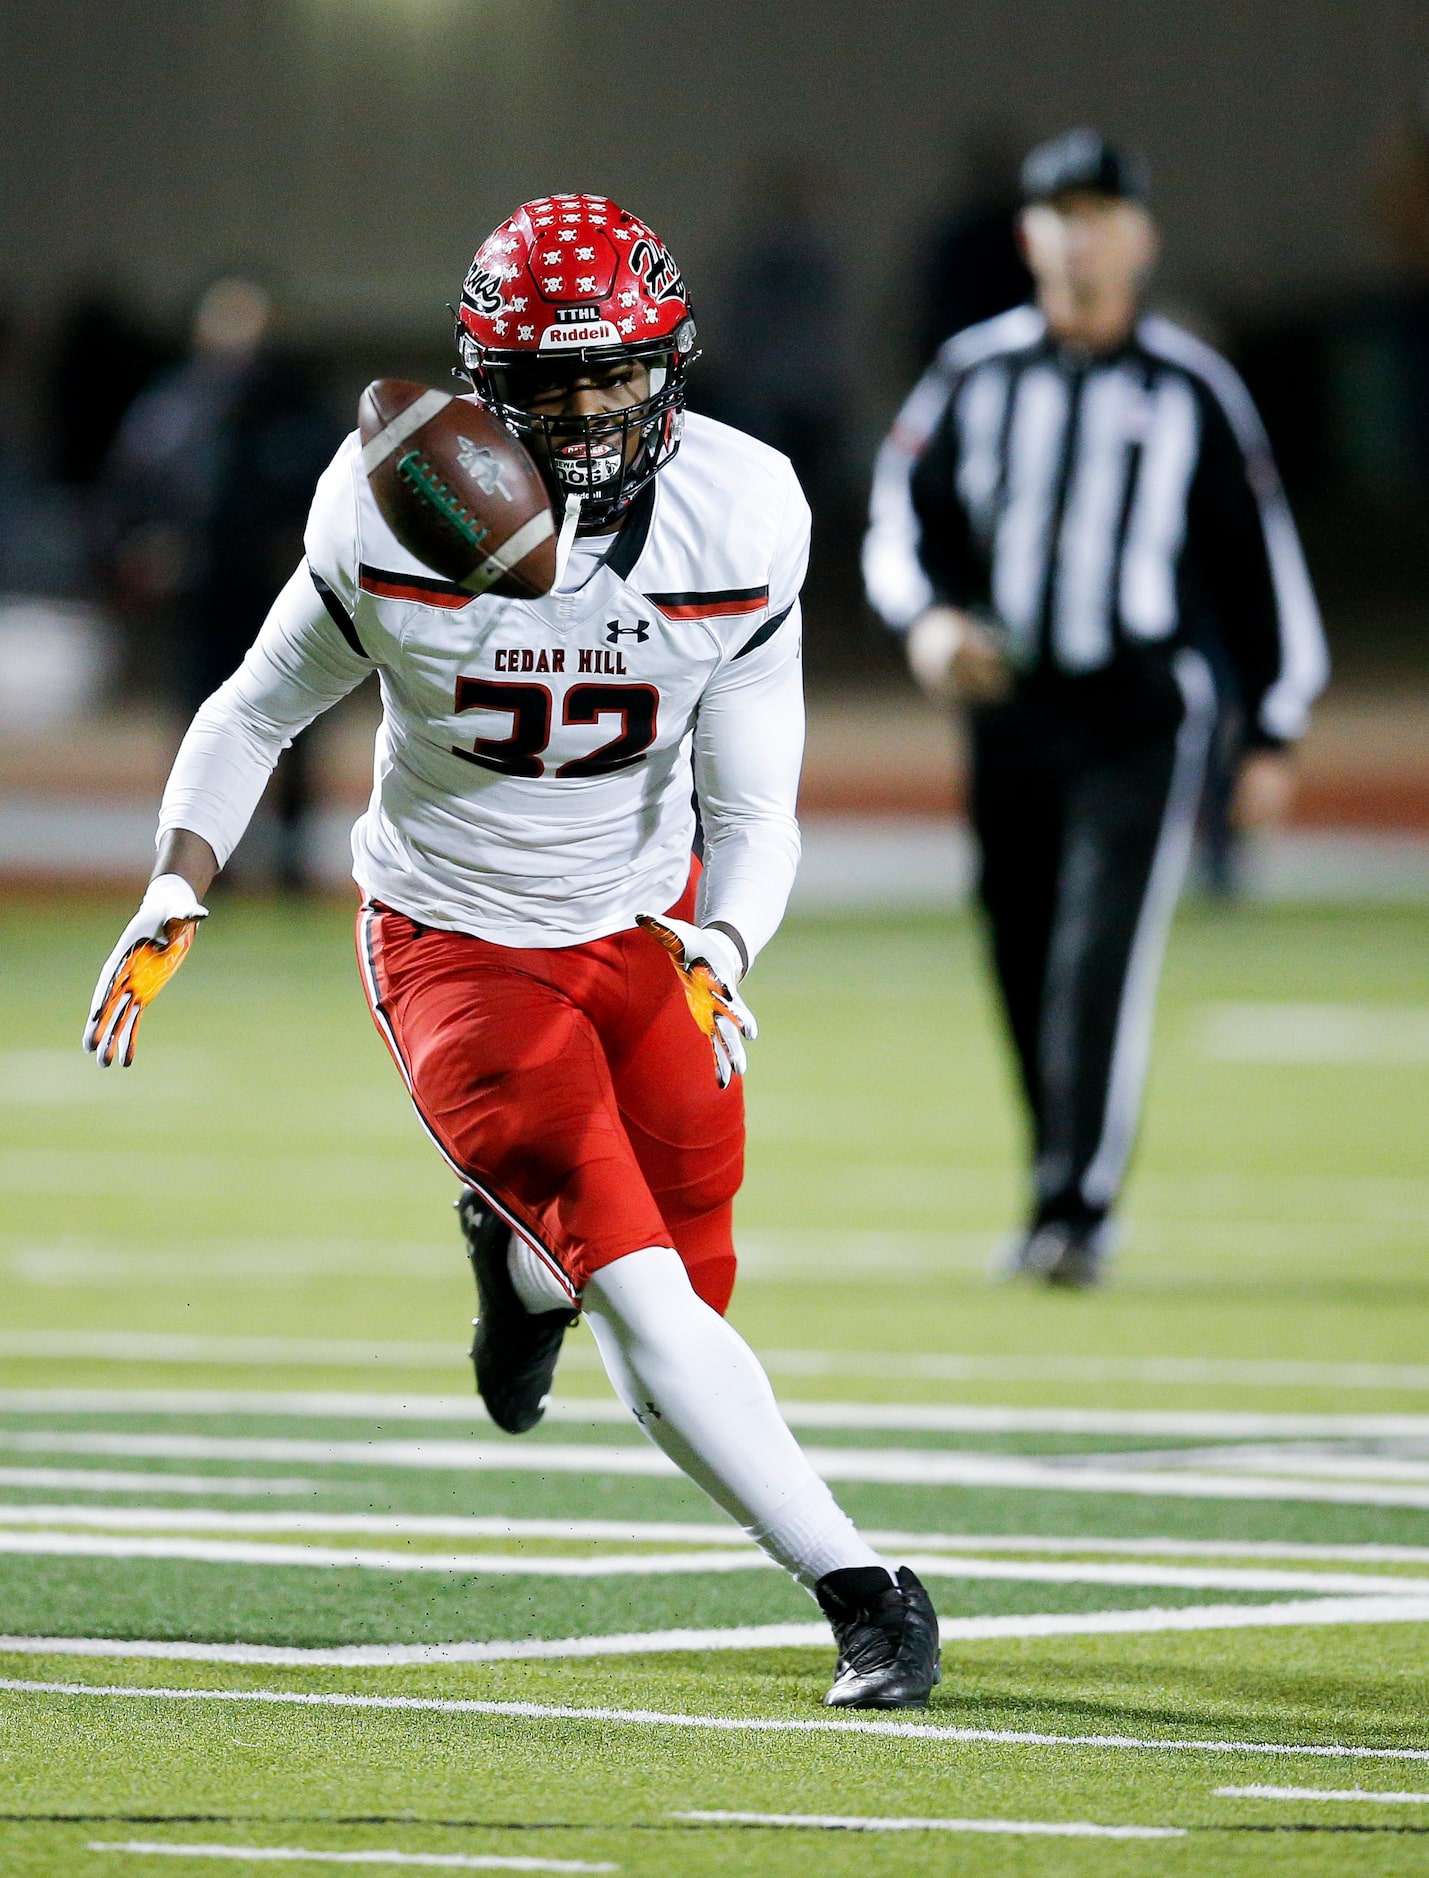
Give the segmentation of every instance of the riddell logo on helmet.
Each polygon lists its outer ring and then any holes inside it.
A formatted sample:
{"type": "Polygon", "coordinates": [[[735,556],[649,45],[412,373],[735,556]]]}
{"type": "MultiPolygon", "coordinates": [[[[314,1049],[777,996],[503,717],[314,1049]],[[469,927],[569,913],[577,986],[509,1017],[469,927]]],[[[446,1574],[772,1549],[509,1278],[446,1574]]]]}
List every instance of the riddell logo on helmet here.
{"type": "Polygon", "coordinates": [[[617,346],[622,344],[621,334],[611,321],[597,319],[576,324],[550,325],[542,332],[539,350],[548,351],[604,345],[617,346]]]}

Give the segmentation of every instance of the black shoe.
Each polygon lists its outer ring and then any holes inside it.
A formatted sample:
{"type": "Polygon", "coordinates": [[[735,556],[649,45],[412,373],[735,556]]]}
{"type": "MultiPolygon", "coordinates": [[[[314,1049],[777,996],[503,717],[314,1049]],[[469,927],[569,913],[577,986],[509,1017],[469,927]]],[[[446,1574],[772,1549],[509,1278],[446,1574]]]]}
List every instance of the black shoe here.
{"type": "Polygon", "coordinates": [[[1001,1275],[1009,1278],[1026,1277],[1064,1288],[1091,1289],[1102,1283],[1106,1275],[1109,1234],[1107,1221],[1080,1223],[1053,1220],[1033,1228],[1016,1242],[999,1266],[1001,1275]]]}
{"type": "Polygon", "coordinates": [[[875,1568],[846,1568],[826,1574],[815,1586],[815,1595],[833,1629],[839,1652],[833,1684],[825,1698],[825,1706],[881,1709],[926,1707],[932,1687],[941,1680],[938,1621],[928,1594],[915,1574],[905,1567],[899,1569],[896,1584],[890,1583],[885,1571],[875,1568]]]}
{"type": "Polygon", "coordinates": [[[532,1313],[526,1310],[512,1284],[507,1263],[512,1229],[498,1216],[487,1209],[478,1194],[468,1188],[455,1203],[477,1287],[479,1310],[471,1352],[478,1392],[495,1424],[510,1435],[527,1432],[542,1420],[564,1335],[579,1319],[577,1311],[561,1309],[532,1313]]]}

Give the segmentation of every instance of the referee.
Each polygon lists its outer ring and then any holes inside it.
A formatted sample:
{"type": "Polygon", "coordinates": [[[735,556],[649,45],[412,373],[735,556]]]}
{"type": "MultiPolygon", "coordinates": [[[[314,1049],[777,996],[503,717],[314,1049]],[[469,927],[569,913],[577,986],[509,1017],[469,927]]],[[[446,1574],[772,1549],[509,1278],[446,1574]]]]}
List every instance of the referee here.
{"type": "Polygon", "coordinates": [[[1024,163],[1020,233],[1037,300],[955,335],[911,394],[877,460],[863,571],[871,603],[905,638],[912,672],[932,696],[961,700],[970,711],[971,811],[997,978],[1025,1089],[1034,1146],[1032,1209],[1008,1270],[1070,1287],[1097,1283],[1137,1126],[1164,942],[1189,855],[1212,734],[1220,709],[1234,710],[1246,728],[1235,810],[1242,824],[1282,819],[1293,791],[1289,752],[1328,673],[1315,598],[1264,431],[1243,384],[1221,356],[1169,321],[1140,313],[1139,296],[1159,249],[1142,162],[1084,129],[1037,147],[1024,163]]]}

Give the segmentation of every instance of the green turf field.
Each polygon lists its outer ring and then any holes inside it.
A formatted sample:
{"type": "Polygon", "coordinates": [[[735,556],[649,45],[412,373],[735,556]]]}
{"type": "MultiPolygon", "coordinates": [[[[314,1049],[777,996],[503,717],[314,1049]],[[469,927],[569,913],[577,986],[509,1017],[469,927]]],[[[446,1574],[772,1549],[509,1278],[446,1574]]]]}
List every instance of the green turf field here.
{"type": "Polygon", "coordinates": [[[462,1353],[471,1289],[449,1206],[455,1185],[417,1125],[364,1009],[344,910],[218,905],[187,967],[146,1021],[136,1070],[102,1076],[77,1050],[88,989],[127,909],[121,903],[10,907],[0,919],[6,998],[0,1068],[0,1873],[112,1874],[263,1869],[256,1851],[392,1855],[373,1868],[616,1870],[632,1874],[1417,1872],[1429,1858],[1429,1169],[1429,913],[1362,909],[1186,913],[1173,941],[1146,1131],[1114,1290],[1093,1298],[991,1288],[984,1267],[1018,1210],[1016,1111],[970,925],[929,920],[791,924],[748,987],[762,1026],[748,1085],[752,1136],[734,1317],[764,1356],[796,1427],[852,1512],[929,1580],[945,1625],[945,1681],[926,1717],[829,1717],[820,1705],[832,1658],[811,1602],[762,1561],[616,1412],[585,1331],[571,1337],[555,1410],[535,1436],[509,1442],[479,1416],[462,1353]]]}

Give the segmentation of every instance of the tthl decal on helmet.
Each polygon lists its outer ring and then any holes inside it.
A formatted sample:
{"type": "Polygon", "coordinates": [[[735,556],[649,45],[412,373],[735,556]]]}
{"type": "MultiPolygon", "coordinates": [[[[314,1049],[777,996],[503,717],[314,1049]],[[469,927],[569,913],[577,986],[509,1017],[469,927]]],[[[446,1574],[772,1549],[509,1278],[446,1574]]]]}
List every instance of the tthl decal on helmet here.
{"type": "Polygon", "coordinates": [[[526,202],[481,245],[466,276],[457,317],[457,344],[477,397],[528,443],[556,500],[581,495],[581,529],[614,523],[678,448],[687,369],[696,357],[695,326],[682,273],[664,243],[646,225],[602,195],[560,194],[526,202]],[[607,398],[605,408],[577,412],[564,388],[600,381],[629,389],[607,398]]]}

